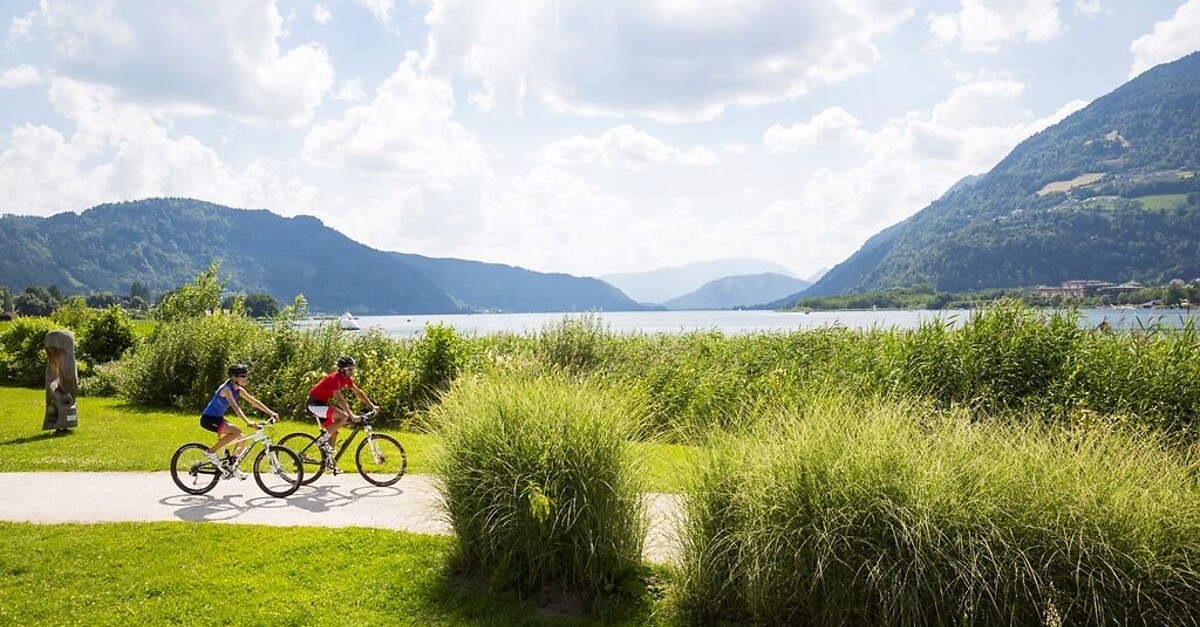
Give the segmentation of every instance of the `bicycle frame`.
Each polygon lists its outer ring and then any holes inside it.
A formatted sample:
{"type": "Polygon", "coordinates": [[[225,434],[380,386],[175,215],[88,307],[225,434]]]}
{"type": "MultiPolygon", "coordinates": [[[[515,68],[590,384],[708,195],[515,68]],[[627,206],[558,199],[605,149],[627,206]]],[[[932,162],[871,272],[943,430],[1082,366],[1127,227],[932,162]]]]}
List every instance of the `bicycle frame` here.
{"type": "Polygon", "coordinates": [[[261,442],[268,452],[275,445],[272,439],[266,434],[265,429],[266,423],[256,428],[250,433],[243,436],[227,444],[225,448],[228,449],[232,446],[235,450],[238,444],[249,441],[250,444],[242,448],[242,451],[236,456],[226,456],[232,460],[233,467],[239,467],[242,461],[248,457],[253,449],[261,442]]]}
{"type": "MultiPolygon", "coordinates": [[[[343,427],[347,426],[351,426],[351,432],[347,437],[343,438],[341,443],[333,458],[335,463],[339,461],[342,456],[349,448],[352,443],[361,431],[366,431],[368,437],[374,433],[369,421],[374,412],[367,412],[356,416],[362,420],[359,424],[348,420],[343,427]]],[[[318,428],[320,429],[320,421],[318,420],[318,428]]]]}

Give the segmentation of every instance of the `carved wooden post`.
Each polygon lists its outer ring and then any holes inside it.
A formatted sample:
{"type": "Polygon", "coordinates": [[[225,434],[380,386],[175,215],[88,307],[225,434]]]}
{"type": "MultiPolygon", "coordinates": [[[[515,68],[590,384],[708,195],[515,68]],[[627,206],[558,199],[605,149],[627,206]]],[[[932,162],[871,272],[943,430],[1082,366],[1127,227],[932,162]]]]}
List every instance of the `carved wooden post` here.
{"type": "Polygon", "coordinates": [[[58,431],[63,431],[77,426],[77,409],[75,399],[78,393],[74,335],[69,331],[55,330],[47,333],[44,342],[47,353],[46,388],[46,412],[43,426],[44,430],[54,429],[58,431]]]}

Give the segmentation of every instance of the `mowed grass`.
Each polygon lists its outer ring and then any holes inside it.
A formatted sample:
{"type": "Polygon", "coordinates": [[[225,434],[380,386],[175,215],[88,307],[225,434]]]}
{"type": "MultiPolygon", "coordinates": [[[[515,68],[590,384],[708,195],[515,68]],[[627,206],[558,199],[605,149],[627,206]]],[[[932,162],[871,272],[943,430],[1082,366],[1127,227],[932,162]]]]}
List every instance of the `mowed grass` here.
{"type": "MultiPolygon", "coordinates": [[[[168,469],[172,453],[181,445],[188,442],[213,443],[216,435],[199,427],[199,407],[195,413],[137,407],[116,398],[98,398],[82,397],[78,399],[79,426],[63,435],[41,429],[45,408],[44,390],[0,386],[0,405],[4,410],[0,417],[0,472],[57,471],[163,471],[168,469]]],[[[408,473],[427,472],[428,451],[435,441],[431,435],[385,430],[401,440],[408,456],[408,473]]],[[[316,434],[316,423],[282,421],[267,428],[276,440],[289,433],[299,431],[316,434]]],[[[344,470],[353,470],[353,450],[347,450],[338,464],[344,470]]],[[[252,411],[247,415],[251,420],[262,419],[261,415],[252,411]]],[[[346,437],[350,431],[344,429],[339,437],[346,437]]]]}
{"type": "Polygon", "coordinates": [[[587,616],[567,603],[542,607],[488,591],[486,582],[459,580],[448,567],[453,550],[453,538],[368,529],[291,528],[184,523],[51,525],[0,523],[6,547],[0,553],[0,625],[426,625],[640,625],[667,624],[652,595],[609,603],[587,616]]]}
{"type": "MultiPolygon", "coordinates": [[[[195,441],[210,444],[216,437],[198,426],[199,413],[145,408],[129,404],[117,398],[78,398],[79,427],[61,435],[41,430],[45,407],[44,390],[0,386],[0,468],[0,472],[65,471],[166,471],[172,454],[182,444],[195,441]]],[[[677,445],[636,443],[640,453],[645,456],[650,489],[661,492],[679,492],[694,463],[695,448],[677,445]]],[[[435,435],[387,429],[383,431],[397,437],[405,448],[408,458],[408,474],[430,472],[430,458],[437,441],[435,435]]],[[[315,423],[283,421],[268,428],[276,439],[295,431],[317,434],[315,423]]],[[[338,463],[343,470],[354,472],[353,449],[348,449],[338,463]]],[[[262,418],[258,413],[250,412],[251,419],[262,418]]],[[[342,430],[340,438],[346,437],[350,431],[342,430]]]]}
{"type": "Polygon", "coordinates": [[[1187,204],[1187,194],[1163,194],[1161,195],[1153,195],[1136,198],[1137,201],[1141,203],[1144,209],[1155,211],[1169,210],[1187,204]]]}

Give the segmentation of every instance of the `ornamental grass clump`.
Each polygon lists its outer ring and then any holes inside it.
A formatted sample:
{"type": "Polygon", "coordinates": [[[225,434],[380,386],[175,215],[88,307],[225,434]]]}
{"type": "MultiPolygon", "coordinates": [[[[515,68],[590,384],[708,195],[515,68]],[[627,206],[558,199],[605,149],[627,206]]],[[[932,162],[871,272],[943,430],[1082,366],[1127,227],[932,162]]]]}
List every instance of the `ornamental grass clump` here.
{"type": "Polygon", "coordinates": [[[468,572],[488,574],[495,585],[529,593],[547,589],[601,593],[623,583],[640,563],[646,528],[642,495],[642,476],[631,446],[643,411],[628,396],[586,381],[575,381],[562,376],[522,376],[510,374],[505,378],[461,378],[432,411],[431,422],[443,441],[434,466],[447,515],[458,539],[460,564],[468,572]]]}
{"type": "Polygon", "coordinates": [[[1197,461],[1155,436],[1110,428],[1076,429],[998,418],[980,422],[964,415],[939,415],[913,402],[862,400],[829,393],[770,421],[757,436],[717,444],[689,490],[677,607],[688,622],[702,624],[723,620],[767,624],[892,625],[1195,625],[1200,618],[1200,493],[1197,461]]]}

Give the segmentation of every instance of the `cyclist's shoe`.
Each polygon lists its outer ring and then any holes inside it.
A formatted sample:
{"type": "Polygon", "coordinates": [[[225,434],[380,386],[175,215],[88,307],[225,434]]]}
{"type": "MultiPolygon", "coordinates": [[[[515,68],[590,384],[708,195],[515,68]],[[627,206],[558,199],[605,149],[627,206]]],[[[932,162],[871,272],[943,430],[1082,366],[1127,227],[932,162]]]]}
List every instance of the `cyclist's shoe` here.
{"type": "Polygon", "coordinates": [[[241,472],[240,469],[232,465],[222,465],[223,470],[222,479],[231,479],[246,480],[247,475],[241,472]]]}
{"type": "Polygon", "coordinates": [[[215,453],[206,451],[204,454],[207,460],[215,466],[220,469],[224,470],[225,465],[219,457],[215,453]]]}

